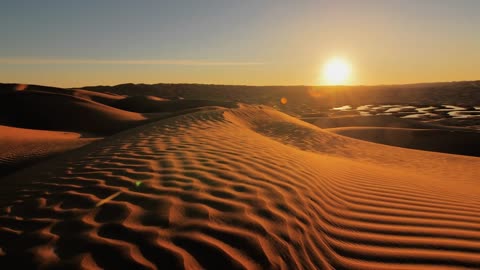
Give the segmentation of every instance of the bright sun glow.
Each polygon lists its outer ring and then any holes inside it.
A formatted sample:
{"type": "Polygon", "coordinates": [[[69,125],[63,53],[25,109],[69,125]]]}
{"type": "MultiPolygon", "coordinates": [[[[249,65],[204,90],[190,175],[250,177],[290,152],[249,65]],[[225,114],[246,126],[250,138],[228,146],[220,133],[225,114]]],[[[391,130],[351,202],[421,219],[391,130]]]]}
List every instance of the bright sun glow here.
{"type": "Polygon", "coordinates": [[[335,58],[330,60],[325,64],[323,72],[323,78],[326,83],[330,85],[338,85],[347,84],[351,73],[351,68],[350,64],[346,61],[339,58],[335,58]]]}

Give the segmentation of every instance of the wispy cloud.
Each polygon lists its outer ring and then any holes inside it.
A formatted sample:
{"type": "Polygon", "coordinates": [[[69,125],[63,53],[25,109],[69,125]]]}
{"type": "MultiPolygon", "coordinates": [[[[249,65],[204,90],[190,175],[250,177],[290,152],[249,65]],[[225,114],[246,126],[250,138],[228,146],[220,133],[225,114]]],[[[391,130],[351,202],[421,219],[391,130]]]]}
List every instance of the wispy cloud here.
{"type": "Polygon", "coordinates": [[[66,59],[32,58],[0,58],[0,64],[17,65],[80,65],[84,64],[89,65],[168,65],[191,66],[240,66],[261,65],[261,62],[246,62],[224,61],[193,60],[184,59],[174,60],[165,59],[149,60],[111,60],[89,59],[66,59]]]}

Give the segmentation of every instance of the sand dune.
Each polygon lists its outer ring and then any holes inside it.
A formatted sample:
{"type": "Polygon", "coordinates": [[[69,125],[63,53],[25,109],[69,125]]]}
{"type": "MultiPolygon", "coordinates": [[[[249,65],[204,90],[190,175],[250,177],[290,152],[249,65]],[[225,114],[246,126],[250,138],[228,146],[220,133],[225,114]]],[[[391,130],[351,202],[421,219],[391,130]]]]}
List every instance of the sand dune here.
{"type": "Polygon", "coordinates": [[[302,110],[303,105],[317,109],[321,107],[329,108],[346,105],[358,106],[368,104],[415,104],[420,105],[431,104],[446,104],[470,106],[479,106],[480,94],[480,81],[464,81],[460,82],[428,83],[396,85],[361,86],[257,86],[223,85],[181,84],[124,84],[113,86],[101,86],[83,87],[83,89],[94,91],[115,93],[128,96],[139,95],[148,95],[164,97],[171,96],[181,96],[187,99],[235,100],[246,103],[278,104],[280,99],[284,96],[288,101],[287,107],[296,113],[301,114],[306,112],[302,110]]]}
{"type": "Polygon", "coordinates": [[[90,139],[80,138],[80,134],[64,132],[34,130],[9,127],[0,125],[0,132],[1,136],[0,145],[0,176],[4,175],[26,166],[44,158],[60,153],[80,147],[91,142],[96,139],[90,139]]]}
{"type": "Polygon", "coordinates": [[[15,84],[0,84],[0,124],[2,133],[0,139],[0,150],[4,150],[0,155],[0,175],[28,166],[41,159],[50,156],[78,147],[92,141],[84,139],[78,140],[79,136],[92,138],[109,135],[158,119],[205,109],[212,105],[235,105],[232,103],[188,100],[171,101],[155,97],[129,97],[112,94],[95,92],[79,89],[66,89],[43,86],[15,84]],[[67,135],[65,131],[72,131],[76,134],[67,135]],[[130,111],[120,109],[114,107],[124,107],[130,111]]]}
{"type": "Polygon", "coordinates": [[[343,127],[341,128],[332,128],[327,130],[334,133],[358,139],[384,144],[401,147],[431,151],[474,156],[480,156],[480,132],[452,130],[424,129],[394,128],[370,127],[343,127]]]}
{"type": "Polygon", "coordinates": [[[124,110],[135,112],[146,113],[153,112],[157,112],[161,111],[162,106],[169,100],[152,96],[129,96],[122,99],[114,101],[111,105],[114,107],[124,110]]]}
{"type": "Polygon", "coordinates": [[[428,123],[385,115],[378,115],[374,116],[349,116],[327,117],[314,117],[301,119],[320,127],[326,129],[331,132],[349,137],[382,144],[415,149],[463,155],[480,156],[480,133],[468,128],[445,126],[428,123]]]}
{"type": "Polygon", "coordinates": [[[10,93],[19,91],[26,92],[37,92],[37,91],[50,93],[55,94],[69,95],[89,100],[94,101],[105,104],[109,104],[119,99],[125,98],[125,96],[115,94],[106,92],[106,93],[91,91],[83,89],[73,89],[61,88],[45,86],[37,85],[15,84],[0,84],[0,93],[10,93]]]}
{"type": "Polygon", "coordinates": [[[86,99],[104,104],[110,105],[111,104],[118,100],[124,99],[125,97],[126,96],[116,95],[117,94],[103,93],[96,92],[80,89],[61,89],[64,91],[71,91],[71,95],[85,99],[86,99]]]}
{"type": "Polygon", "coordinates": [[[334,134],[276,111],[264,107],[243,106],[235,109],[214,108],[185,114],[134,128],[1,179],[0,204],[0,266],[15,265],[17,269],[30,267],[108,269],[460,269],[478,269],[480,265],[480,197],[478,190],[479,158],[411,150],[361,141],[334,134]]]}
{"type": "Polygon", "coordinates": [[[0,92],[0,124],[17,127],[39,129],[71,131],[85,133],[92,133],[101,135],[114,133],[137,125],[147,118],[137,113],[120,110],[100,103],[66,94],[38,91],[16,91],[14,92],[0,92]]]}
{"type": "Polygon", "coordinates": [[[349,116],[327,117],[316,117],[301,119],[322,128],[354,127],[358,126],[373,127],[402,128],[419,129],[451,129],[451,127],[447,127],[413,120],[408,119],[404,119],[392,116],[386,115],[377,115],[373,116],[349,116]]]}
{"type": "Polygon", "coordinates": [[[161,112],[170,112],[189,109],[200,107],[209,106],[215,106],[232,107],[236,106],[234,102],[211,101],[209,100],[170,100],[162,98],[151,96],[132,96],[116,101],[111,105],[117,108],[129,111],[136,112],[144,113],[161,112]]]}

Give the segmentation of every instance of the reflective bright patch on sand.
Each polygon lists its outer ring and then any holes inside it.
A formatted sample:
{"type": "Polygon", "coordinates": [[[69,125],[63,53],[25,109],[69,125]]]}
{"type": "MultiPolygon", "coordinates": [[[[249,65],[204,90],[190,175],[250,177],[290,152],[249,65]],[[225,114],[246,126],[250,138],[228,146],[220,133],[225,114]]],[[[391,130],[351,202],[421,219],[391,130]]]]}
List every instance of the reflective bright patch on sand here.
{"type": "Polygon", "coordinates": [[[343,105],[345,106],[337,107],[332,108],[332,110],[343,111],[350,110],[353,108],[349,105],[343,105]]]}
{"type": "Polygon", "coordinates": [[[412,106],[398,106],[400,107],[395,107],[389,108],[389,109],[385,111],[388,112],[397,112],[410,110],[411,111],[412,109],[416,109],[416,107],[412,106]]]}
{"type": "Polygon", "coordinates": [[[452,105],[442,105],[434,106],[424,105],[418,107],[414,105],[397,105],[393,104],[377,105],[361,105],[354,108],[349,105],[335,107],[330,109],[334,116],[336,112],[358,112],[358,114],[362,116],[381,115],[391,115],[403,118],[435,119],[446,118],[459,118],[463,119],[472,118],[480,118],[480,106],[469,107],[468,109],[464,107],[452,105]]]}
{"type": "Polygon", "coordinates": [[[430,106],[426,107],[417,108],[415,109],[419,112],[423,112],[432,110],[437,109],[437,107],[430,106]]]}
{"type": "Polygon", "coordinates": [[[421,118],[434,117],[438,115],[431,113],[418,113],[416,114],[412,114],[401,117],[404,118],[409,118],[413,119],[414,118],[421,118]]]}
{"type": "Polygon", "coordinates": [[[480,111],[451,111],[447,113],[453,118],[479,118],[480,116],[480,111]]]}
{"type": "Polygon", "coordinates": [[[363,106],[359,106],[355,109],[358,111],[368,110],[374,105],[361,105],[363,106]]]}

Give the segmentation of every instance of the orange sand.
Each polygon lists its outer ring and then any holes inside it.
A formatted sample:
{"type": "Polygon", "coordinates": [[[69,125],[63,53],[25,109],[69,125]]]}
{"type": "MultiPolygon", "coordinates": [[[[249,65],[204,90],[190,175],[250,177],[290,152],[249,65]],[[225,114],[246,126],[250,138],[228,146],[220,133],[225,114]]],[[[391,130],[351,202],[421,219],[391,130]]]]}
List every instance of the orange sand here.
{"type": "Polygon", "coordinates": [[[80,138],[80,134],[67,132],[44,131],[10,127],[0,125],[0,175],[13,171],[18,168],[29,164],[37,160],[63,152],[80,147],[93,141],[94,139],[88,139],[80,138]]]}
{"type": "Polygon", "coordinates": [[[480,195],[479,188],[480,158],[436,153],[399,148],[362,141],[338,135],[265,107],[242,106],[235,109],[213,108],[198,110],[127,130],[1,179],[0,200],[0,266],[13,266],[17,269],[29,268],[142,269],[480,269],[480,195]]]}
{"type": "Polygon", "coordinates": [[[339,128],[331,128],[326,130],[342,135],[358,139],[395,146],[408,148],[447,153],[468,155],[473,156],[480,156],[480,132],[455,129],[421,129],[399,128],[371,127],[343,127],[339,128]]]}

